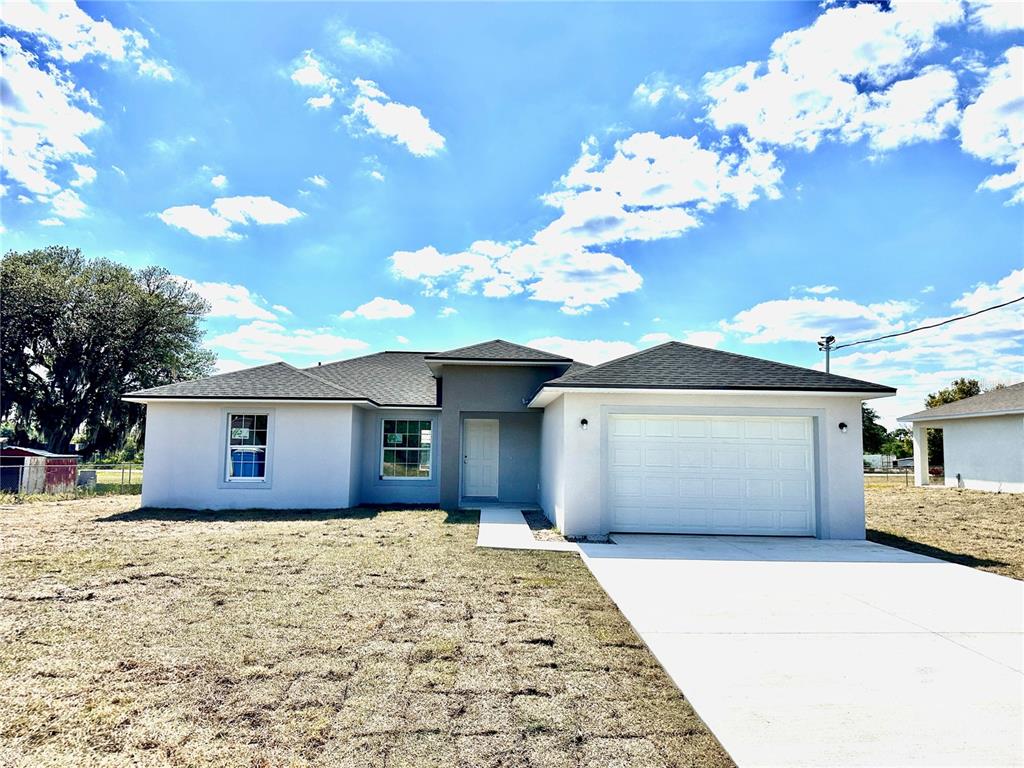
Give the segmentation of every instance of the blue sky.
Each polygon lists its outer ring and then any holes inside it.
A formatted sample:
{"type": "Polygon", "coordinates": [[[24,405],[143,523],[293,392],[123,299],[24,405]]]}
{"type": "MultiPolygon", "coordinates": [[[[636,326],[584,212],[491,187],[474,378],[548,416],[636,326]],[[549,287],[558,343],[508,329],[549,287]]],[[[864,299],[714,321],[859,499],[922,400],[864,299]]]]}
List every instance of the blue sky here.
{"type": "MultiPolygon", "coordinates": [[[[1024,295],[1024,6],[950,1],[880,7],[798,3],[599,5],[171,4],[6,5],[4,10],[3,235],[5,249],[67,244],[135,266],[159,263],[195,285],[214,305],[206,336],[224,371],[277,359],[305,365],[385,349],[442,349],[497,336],[596,362],[672,338],[803,365],[821,365],[815,338],[829,331],[845,342],[912,327],[1024,295]]],[[[990,384],[1024,379],[1024,312],[1017,306],[938,330],[836,353],[832,370],[900,387],[900,397],[877,404],[888,423],[955,376],[973,375],[990,384]]]]}

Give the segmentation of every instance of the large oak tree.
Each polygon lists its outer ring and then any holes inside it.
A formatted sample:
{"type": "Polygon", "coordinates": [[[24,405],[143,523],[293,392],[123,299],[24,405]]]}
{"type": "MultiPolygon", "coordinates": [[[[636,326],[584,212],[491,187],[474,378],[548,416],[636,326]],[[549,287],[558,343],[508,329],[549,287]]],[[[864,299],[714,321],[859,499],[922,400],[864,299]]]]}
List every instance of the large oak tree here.
{"type": "Polygon", "coordinates": [[[0,261],[0,415],[14,422],[17,441],[35,439],[51,451],[68,452],[73,437],[81,430],[86,438],[86,452],[104,451],[121,446],[126,436],[143,422],[143,407],[121,401],[123,392],[209,375],[215,356],[202,347],[202,319],[209,310],[207,302],[161,267],[147,267],[136,270],[106,259],[86,259],[78,249],[57,246],[23,252],[8,252],[0,261]]]}

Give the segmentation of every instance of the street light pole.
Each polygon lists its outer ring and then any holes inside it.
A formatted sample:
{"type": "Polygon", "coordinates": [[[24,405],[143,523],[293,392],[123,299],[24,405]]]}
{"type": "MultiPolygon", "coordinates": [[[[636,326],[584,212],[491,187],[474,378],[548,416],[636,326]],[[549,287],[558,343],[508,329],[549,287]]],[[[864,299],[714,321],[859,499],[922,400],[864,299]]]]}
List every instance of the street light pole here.
{"type": "Polygon", "coordinates": [[[827,336],[822,336],[818,342],[819,349],[825,353],[825,365],[826,373],[830,373],[830,352],[834,345],[835,341],[835,337],[832,335],[825,335],[827,336]]]}

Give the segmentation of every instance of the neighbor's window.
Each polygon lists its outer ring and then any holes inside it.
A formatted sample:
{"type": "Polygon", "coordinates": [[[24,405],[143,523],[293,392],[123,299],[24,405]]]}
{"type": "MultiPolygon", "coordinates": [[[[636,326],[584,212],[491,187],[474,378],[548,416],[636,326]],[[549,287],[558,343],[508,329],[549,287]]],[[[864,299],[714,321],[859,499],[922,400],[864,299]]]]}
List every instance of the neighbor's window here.
{"type": "Polygon", "coordinates": [[[244,414],[230,413],[228,417],[228,436],[227,479],[231,481],[262,481],[266,478],[267,457],[268,416],[264,414],[244,414]]]}
{"type": "Polygon", "coordinates": [[[431,473],[432,422],[428,420],[418,420],[386,419],[382,425],[382,443],[381,478],[401,478],[430,479],[431,473]]]}

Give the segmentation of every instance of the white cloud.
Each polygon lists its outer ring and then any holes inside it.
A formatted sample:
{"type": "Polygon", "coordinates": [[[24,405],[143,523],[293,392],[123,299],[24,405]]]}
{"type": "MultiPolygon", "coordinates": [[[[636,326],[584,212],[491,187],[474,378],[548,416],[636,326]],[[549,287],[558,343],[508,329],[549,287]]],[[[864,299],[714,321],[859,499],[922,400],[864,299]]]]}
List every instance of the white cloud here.
{"type": "Polygon", "coordinates": [[[345,319],[359,318],[374,320],[404,318],[412,316],[415,312],[413,307],[394,299],[377,297],[361,305],[354,310],[347,310],[341,313],[340,318],[345,319]]]}
{"type": "Polygon", "coordinates": [[[115,171],[119,175],[124,179],[127,175],[123,169],[116,165],[111,165],[111,169],[115,171]]]}
{"type": "Polygon", "coordinates": [[[566,314],[581,314],[642,286],[642,278],[626,261],[604,249],[612,243],[671,238],[700,225],[700,215],[728,202],[743,209],[760,196],[776,198],[781,174],[773,155],[746,143],[726,154],[701,147],[697,138],[663,137],[653,133],[638,133],[616,143],[612,157],[606,160],[598,153],[597,140],[592,137],[583,143],[580,157],[543,201],[560,212],[553,222],[534,234],[530,242],[478,241],[459,253],[442,253],[432,246],[392,254],[392,268],[397,276],[420,281],[428,295],[438,295],[450,289],[497,298],[525,292],[533,299],[559,303],[566,314]]]}
{"type": "Polygon", "coordinates": [[[51,227],[55,227],[64,226],[64,221],[58,218],[52,217],[50,218],[43,219],[38,222],[41,226],[51,227]]]}
{"type": "Polygon", "coordinates": [[[375,180],[381,182],[385,181],[385,177],[381,171],[377,170],[373,170],[369,172],[369,176],[375,180]]]}
{"type": "Polygon", "coordinates": [[[891,82],[908,71],[915,59],[939,46],[938,30],[961,22],[964,11],[957,0],[930,3],[894,2],[890,11],[873,4],[830,7],[809,26],[783,34],[772,43],[768,59],[706,74],[703,89],[709,98],[708,115],[713,125],[722,131],[738,125],[757,141],[812,150],[825,138],[853,141],[867,135],[875,149],[884,150],[909,142],[939,138],[955,119],[955,102],[949,103],[949,72],[939,67],[904,84],[891,82]]]}
{"type": "Polygon", "coordinates": [[[293,313],[287,306],[276,304],[271,307],[276,312],[286,315],[292,315],[293,313]]]}
{"type": "Polygon", "coordinates": [[[338,80],[331,76],[326,67],[315,54],[312,50],[306,50],[293,65],[290,75],[291,80],[302,87],[322,89],[326,91],[335,90],[338,86],[338,80]]]}
{"type": "Polygon", "coordinates": [[[1014,0],[971,0],[968,5],[968,15],[971,26],[982,31],[993,33],[999,33],[1024,29],[1024,5],[1014,0]]]}
{"type": "Polygon", "coordinates": [[[838,290],[837,286],[825,284],[817,284],[819,285],[807,286],[795,286],[790,289],[793,291],[798,291],[811,294],[820,295],[824,295],[832,293],[838,290]]]}
{"type": "Polygon", "coordinates": [[[220,282],[206,282],[192,281],[180,276],[174,276],[174,279],[188,286],[211,304],[210,317],[224,317],[245,320],[275,320],[277,315],[265,308],[265,299],[251,292],[243,285],[220,282]]]}
{"type": "Polygon", "coordinates": [[[417,107],[403,104],[392,100],[372,81],[357,78],[352,81],[357,90],[357,95],[351,105],[351,111],[345,119],[350,128],[364,132],[375,134],[404,146],[414,155],[419,157],[435,155],[444,149],[446,139],[431,127],[430,122],[417,107]]]}
{"type": "Polygon", "coordinates": [[[135,63],[138,74],[171,81],[173,77],[168,64],[145,58],[144,52],[149,44],[146,38],[135,30],[118,28],[105,19],[97,21],[74,3],[56,2],[29,3],[25,2],[6,3],[4,10],[4,24],[36,37],[43,43],[48,56],[70,63],[78,63],[88,58],[135,63]]]}
{"type": "Polygon", "coordinates": [[[966,152],[998,166],[1014,166],[1011,170],[985,178],[979,188],[995,191],[1014,190],[1009,203],[1024,203],[1024,46],[1015,46],[1006,51],[1003,62],[989,70],[976,99],[964,109],[960,130],[961,146],[966,152]]]}
{"type": "Polygon", "coordinates": [[[689,331],[682,335],[680,340],[689,344],[710,348],[716,348],[725,340],[725,334],[718,331],[689,331]]]}
{"type": "Polygon", "coordinates": [[[76,174],[76,178],[70,182],[70,185],[76,187],[82,187],[93,183],[97,177],[97,171],[93,167],[73,162],[72,167],[76,174]]]}
{"type": "Polygon", "coordinates": [[[320,96],[307,98],[306,103],[307,105],[316,110],[330,108],[335,102],[334,96],[329,93],[325,93],[320,96]]]}
{"type": "Polygon", "coordinates": [[[401,335],[394,337],[398,343],[404,345],[408,345],[410,342],[408,338],[401,335]]]}
{"type": "Polygon", "coordinates": [[[453,316],[459,313],[456,308],[449,306],[445,306],[440,309],[438,313],[438,317],[445,318],[453,316]]]}
{"type": "Polygon", "coordinates": [[[329,181],[323,176],[318,174],[307,178],[306,181],[307,181],[316,186],[323,188],[329,186],[329,181]]]}
{"type": "MultiPolygon", "coordinates": [[[[75,83],[70,74],[55,66],[49,67],[33,53],[23,48],[19,42],[9,37],[0,37],[6,93],[0,132],[2,139],[2,163],[5,173],[29,192],[39,195],[54,195],[61,189],[51,177],[52,169],[73,159],[92,155],[91,149],[84,143],[84,137],[101,127],[104,123],[89,110],[96,106],[92,97],[75,83]]],[[[21,4],[12,3],[5,6],[5,15],[13,7],[21,4]]]]}
{"type": "Polygon", "coordinates": [[[663,73],[658,72],[650,75],[636,87],[633,93],[634,103],[641,106],[653,108],[659,106],[664,100],[684,101],[690,98],[679,84],[673,82],[663,73]]]}
{"type": "Polygon", "coordinates": [[[664,332],[653,332],[642,335],[639,341],[640,344],[649,345],[655,345],[665,343],[674,339],[671,334],[664,332]]]}
{"type": "Polygon", "coordinates": [[[211,178],[210,183],[212,186],[218,189],[224,189],[228,184],[228,180],[226,176],[222,174],[218,174],[211,178]]]}
{"type": "Polygon", "coordinates": [[[830,297],[822,298],[803,297],[765,301],[736,314],[731,321],[723,321],[720,326],[726,331],[741,334],[746,343],[758,344],[788,341],[815,343],[820,335],[834,334],[840,343],[872,335],[877,335],[903,330],[906,324],[904,318],[915,310],[916,304],[904,301],[891,301],[865,305],[849,300],[830,297]]]}
{"type": "Polygon", "coordinates": [[[247,368],[252,367],[253,364],[218,356],[214,369],[215,374],[217,374],[233,372],[247,368]]]}
{"type": "Polygon", "coordinates": [[[198,237],[205,238],[215,237],[233,240],[241,239],[242,235],[232,229],[233,225],[261,224],[285,224],[303,215],[301,211],[289,207],[267,196],[235,196],[215,199],[209,209],[195,204],[168,208],[157,215],[167,225],[183,229],[198,237]]]}
{"type": "Polygon", "coordinates": [[[935,286],[933,285],[929,285],[921,289],[920,293],[925,294],[934,292],[935,288],[935,286]]]}
{"type": "Polygon", "coordinates": [[[395,48],[384,38],[374,34],[361,35],[351,28],[340,28],[337,33],[337,39],[339,48],[342,53],[348,56],[362,58],[378,64],[389,62],[395,54],[395,48]]]}
{"type": "Polygon", "coordinates": [[[608,361],[638,351],[638,347],[628,342],[622,341],[611,341],[595,339],[589,340],[582,340],[572,339],[556,336],[549,336],[526,341],[527,346],[556,354],[593,365],[608,361]]]}
{"type": "Polygon", "coordinates": [[[73,189],[64,189],[50,199],[52,210],[55,215],[65,218],[81,218],[85,216],[87,206],[73,189]]]}
{"type": "MultiPolygon", "coordinates": [[[[1024,296],[1024,267],[1012,272],[994,284],[978,283],[973,288],[951,303],[953,308],[962,310],[966,313],[974,312],[1001,303],[1024,296]]],[[[1017,310],[1024,312],[1024,307],[1017,310]]]]}
{"type": "Polygon", "coordinates": [[[248,360],[259,361],[272,361],[283,357],[302,358],[316,357],[328,359],[367,348],[367,343],[361,340],[337,335],[328,329],[288,329],[279,323],[263,320],[255,320],[230,332],[216,335],[208,340],[207,347],[226,350],[248,360]]]}

